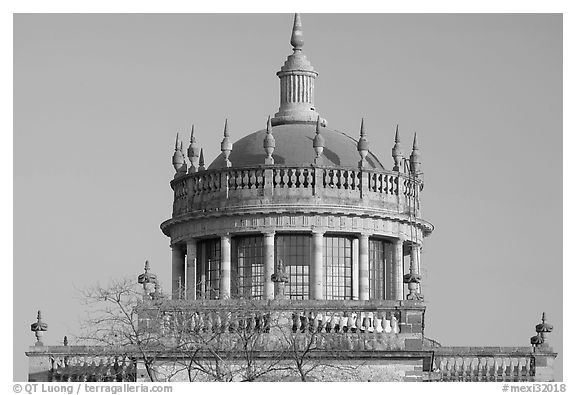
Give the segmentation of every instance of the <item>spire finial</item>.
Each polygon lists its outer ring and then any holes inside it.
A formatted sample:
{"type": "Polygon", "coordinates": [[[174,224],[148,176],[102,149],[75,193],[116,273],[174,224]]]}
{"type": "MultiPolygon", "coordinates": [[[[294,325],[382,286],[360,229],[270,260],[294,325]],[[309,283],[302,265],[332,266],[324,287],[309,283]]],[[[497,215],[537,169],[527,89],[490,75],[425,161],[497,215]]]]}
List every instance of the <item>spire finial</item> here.
{"type": "Polygon", "coordinates": [[[361,168],[365,167],[365,159],[369,151],[369,143],[366,137],[366,133],[364,127],[364,119],[362,118],[361,122],[360,133],[360,137],[358,141],[357,148],[358,151],[361,157],[361,159],[359,163],[359,167],[361,168]]]}
{"type": "Polygon", "coordinates": [[[225,121],[224,130],[224,135],[225,137],[229,137],[228,125],[228,121],[226,117],[225,121]]]}
{"type": "Polygon", "coordinates": [[[313,140],[313,147],[316,153],[316,157],[314,161],[315,164],[322,164],[322,160],[321,155],[322,155],[325,144],[325,140],[323,136],[321,135],[320,131],[321,121],[320,116],[318,116],[316,126],[316,135],[313,140]]]}
{"type": "Polygon", "coordinates": [[[184,169],[185,172],[185,164],[184,157],[182,151],[182,147],[181,143],[179,139],[179,134],[178,132],[176,136],[175,147],[175,151],[172,157],[172,163],[176,173],[175,177],[179,175],[184,169]]]}
{"type": "Polygon", "coordinates": [[[223,152],[225,161],[225,166],[227,167],[231,167],[232,165],[230,161],[229,162],[229,157],[232,150],[232,144],[229,137],[230,135],[228,129],[228,121],[226,118],[224,128],[224,137],[221,143],[221,151],[223,152]]]}
{"type": "Polygon", "coordinates": [[[293,47],[293,51],[301,51],[302,47],[304,43],[302,29],[302,25],[300,15],[299,13],[295,13],[294,17],[294,21],[291,38],[290,42],[293,47]]]}
{"type": "Polygon", "coordinates": [[[393,172],[394,171],[400,171],[400,168],[403,157],[402,149],[399,134],[399,128],[397,123],[396,127],[395,138],[395,143],[392,150],[392,156],[394,160],[393,172]]]}
{"type": "Polygon", "coordinates": [[[274,160],[272,156],[275,148],[275,140],[272,134],[271,116],[268,116],[266,131],[266,135],[263,142],[263,147],[267,155],[265,159],[265,164],[274,164],[274,160]]]}
{"type": "Polygon", "coordinates": [[[190,138],[190,144],[187,150],[187,155],[190,162],[190,167],[187,173],[192,173],[196,172],[198,168],[199,148],[194,135],[194,124],[192,124],[190,138]]]}
{"type": "Polygon", "coordinates": [[[199,169],[197,170],[201,171],[205,170],[205,164],[204,159],[203,148],[200,149],[199,164],[199,169]]]}
{"type": "Polygon", "coordinates": [[[412,152],[410,156],[410,168],[412,173],[417,177],[420,173],[421,164],[420,159],[420,155],[417,140],[417,136],[414,132],[414,136],[412,152]]]}

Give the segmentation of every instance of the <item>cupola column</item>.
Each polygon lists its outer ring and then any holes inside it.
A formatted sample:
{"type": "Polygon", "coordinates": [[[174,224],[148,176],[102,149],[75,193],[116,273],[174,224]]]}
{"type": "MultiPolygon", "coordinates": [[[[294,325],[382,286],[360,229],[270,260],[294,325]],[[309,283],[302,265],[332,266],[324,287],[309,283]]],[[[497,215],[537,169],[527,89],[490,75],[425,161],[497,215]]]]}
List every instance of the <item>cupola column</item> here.
{"type": "Polygon", "coordinates": [[[272,276],[275,270],[274,265],[275,258],[274,251],[275,234],[272,230],[272,232],[263,233],[263,244],[264,266],[264,299],[274,299],[274,284],[272,280],[272,276]]]}
{"type": "Polygon", "coordinates": [[[196,287],[197,283],[196,274],[197,250],[196,239],[192,239],[187,241],[186,250],[186,289],[185,298],[191,300],[196,299],[197,291],[196,287]]]}
{"type": "Polygon", "coordinates": [[[368,234],[362,234],[359,238],[359,277],[358,281],[359,285],[359,300],[369,300],[369,238],[368,234]]]}
{"type": "Polygon", "coordinates": [[[324,268],[324,236],[323,232],[313,232],[312,237],[312,262],[310,288],[310,298],[316,300],[323,300],[324,298],[325,277],[324,268]]]}
{"type": "Polygon", "coordinates": [[[221,235],[221,256],[220,279],[220,290],[219,299],[229,299],[231,292],[231,239],[229,234],[221,235]]]}
{"type": "Polygon", "coordinates": [[[393,243],[393,252],[394,256],[393,261],[392,275],[393,279],[392,300],[403,300],[403,239],[395,239],[393,243]]]}
{"type": "MultiPolygon", "coordinates": [[[[418,244],[412,244],[411,249],[410,271],[410,273],[418,275],[420,275],[420,258],[421,246],[418,244]]],[[[420,293],[420,284],[418,283],[417,289],[417,293],[420,293]]]]}
{"type": "Polygon", "coordinates": [[[181,299],[183,294],[183,286],[185,279],[184,271],[185,259],[184,251],[181,246],[177,245],[172,245],[172,299],[181,299]]]}

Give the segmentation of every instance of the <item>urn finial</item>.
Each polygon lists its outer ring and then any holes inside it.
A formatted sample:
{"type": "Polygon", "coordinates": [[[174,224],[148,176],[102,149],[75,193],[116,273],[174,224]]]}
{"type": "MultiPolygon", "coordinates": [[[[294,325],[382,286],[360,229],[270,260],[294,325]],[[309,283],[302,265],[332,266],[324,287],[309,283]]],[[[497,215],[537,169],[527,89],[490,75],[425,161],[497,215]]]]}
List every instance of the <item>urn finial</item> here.
{"type": "Polygon", "coordinates": [[[225,161],[226,167],[231,167],[232,165],[230,161],[229,162],[229,157],[232,150],[232,143],[230,140],[230,135],[228,129],[228,121],[226,118],[224,128],[224,137],[221,143],[221,151],[223,152],[225,161]]]}
{"type": "Polygon", "coordinates": [[[187,150],[187,154],[190,162],[190,167],[188,172],[191,173],[198,171],[198,166],[199,152],[200,150],[195,138],[194,133],[194,124],[192,124],[190,138],[190,144],[187,150]]]}
{"type": "Polygon", "coordinates": [[[275,140],[272,131],[271,119],[269,115],[268,117],[266,131],[266,135],[263,142],[263,147],[267,155],[265,159],[265,164],[274,164],[274,160],[272,156],[275,148],[275,140]]]}
{"type": "Polygon", "coordinates": [[[410,158],[410,165],[411,171],[414,175],[418,176],[421,170],[421,166],[419,149],[417,139],[417,135],[418,134],[414,133],[414,136],[412,152],[410,158]]]}
{"type": "Polygon", "coordinates": [[[392,150],[392,156],[394,160],[394,165],[393,170],[395,171],[399,171],[403,159],[403,155],[402,150],[399,134],[398,123],[396,126],[395,139],[395,143],[392,150]]]}
{"type": "Polygon", "coordinates": [[[318,116],[316,126],[316,135],[313,140],[313,147],[316,153],[315,164],[321,164],[321,155],[322,155],[325,144],[325,140],[323,136],[321,134],[321,121],[320,116],[318,116]]]}
{"type": "Polygon", "coordinates": [[[362,168],[365,166],[365,159],[369,151],[369,143],[366,137],[366,133],[364,127],[364,118],[362,118],[361,122],[360,133],[360,137],[357,145],[357,149],[360,155],[361,159],[359,163],[359,167],[362,168]]]}

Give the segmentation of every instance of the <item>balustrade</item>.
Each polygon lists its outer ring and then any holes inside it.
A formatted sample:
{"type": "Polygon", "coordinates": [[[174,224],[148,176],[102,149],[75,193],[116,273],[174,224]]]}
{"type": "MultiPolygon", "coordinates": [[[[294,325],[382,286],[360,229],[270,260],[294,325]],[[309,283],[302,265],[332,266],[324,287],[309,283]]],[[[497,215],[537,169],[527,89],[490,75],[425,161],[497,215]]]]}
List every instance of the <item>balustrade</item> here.
{"type": "Polygon", "coordinates": [[[461,354],[456,350],[447,355],[435,354],[433,370],[435,374],[433,381],[529,381],[534,376],[533,357],[528,354],[524,355],[502,354],[504,355],[484,355],[480,353],[476,355],[471,354],[470,352],[461,354]]]}
{"type": "MultiPolygon", "coordinates": [[[[401,194],[407,198],[418,197],[418,189],[421,185],[420,180],[414,179],[403,173],[368,170],[315,167],[285,167],[276,165],[271,167],[271,178],[268,185],[275,189],[315,189],[359,191],[363,189],[368,192],[386,195],[397,195],[401,194]],[[367,172],[367,185],[362,185],[362,172],[367,172]],[[319,172],[320,185],[315,185],[316,172],[319,172]]],[[[173,181],[172,186],[175,192],[175,200],[210,194],[222,191],[251,190],[265,188],[265,166],[253,168],[232,168],[202,171],[186,175],[173,181]]]]}

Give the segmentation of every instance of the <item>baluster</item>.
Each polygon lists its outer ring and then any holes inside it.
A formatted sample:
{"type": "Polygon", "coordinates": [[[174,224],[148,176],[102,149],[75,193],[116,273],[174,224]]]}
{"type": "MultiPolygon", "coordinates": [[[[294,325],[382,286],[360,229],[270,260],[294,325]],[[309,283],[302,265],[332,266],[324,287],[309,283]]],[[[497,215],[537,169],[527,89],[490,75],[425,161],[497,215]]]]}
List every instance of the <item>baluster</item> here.
{"type": "Polygon", "coordinates": [[[503,381],[512,381],[512,368],[511,364],[512,362],[511,358],[506,358],[504,359],[505,363],[504,378],[505,380],[503,381]]]}
{"type": "Polygon", "coordinates": [[[263,186],[264,182],[263,177],[264,179],[264,173],[262,169],[258,169],[256,172],[256,184],[257,188],[259,188],[263,186]]]}
{"type": "Polygon", "coordinates": [[[292,188],[296,188],[296,178],[295,169],[288,169],[289,175],[289,187],[292,188]]]}
{"type": "Polygon", "coordinates": [[[249,175],[249,188],[251,189],[255,189],[256,187],[256,177],[255,170],[250,170],[248,171],[249,175]]]}
{"type": "Polygon", "coordinates": [[[241,189],[248,189],[249,187],[249,175],[247,170],[243,170],[241,171],[242,175],[242,180],[241,189]]]}
{"type": "Polygon", "coordinates": [[[394,314],[393,314],[391,318],[391,322],[392,332],[396,334],[400,332],[398,322],[398,320],[394,314]]]}
{"type": "Polygon", "coordinates": [[[290,187],[288,185],[289,180],[288,173],[288,169],[282,169],[282,180],[281,184],[282,188],[286,188],[290,187]]]}
{"type": "Polygon", "coordinates": [[[355,333],[358,328],[356,325],[356,318],[357,314],[355,313],[351,313],[348,319],[347,325],[349,329],[352,333],[355,333]]]}
{"type": "Polygon", "coordinates": [[[305,186],[306,188],[310,188],[312,185],[312,173],[311,169],[306,169],[305,172],[305,186]]]}
{"type": "Polygon", "coordinates": [[[374,321],[374,330],[376,333],[380,333],[384,332],[384,329],[382,325],[383,320],[382,318],[378,318],[378,315],[375,314],[374,321]]]}
{"type": "Polygon", "coordinates": [[[305,331],[308,330],[309,326],[309,321],[308,317],[305,313],[300,313],[301,329],[300,327],[301,333],[307,332],[305,331]]]}
{"type": "Polygon", "coordinates": [[[280,173],[280,169],[275,169],[277,168],[273,169],[273,186],[274,188],[278,188],[280,184],[281,180],[280,173]]]}
{"type": "Polygon", "coordinates": [[[304,172],[307,170],[300,168],[298,170],[298,187],[301,188],[305,187],[305,181],[306,181],[304,172]]]}

